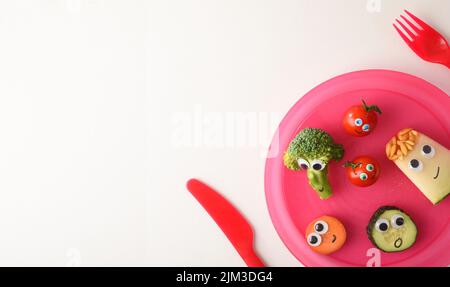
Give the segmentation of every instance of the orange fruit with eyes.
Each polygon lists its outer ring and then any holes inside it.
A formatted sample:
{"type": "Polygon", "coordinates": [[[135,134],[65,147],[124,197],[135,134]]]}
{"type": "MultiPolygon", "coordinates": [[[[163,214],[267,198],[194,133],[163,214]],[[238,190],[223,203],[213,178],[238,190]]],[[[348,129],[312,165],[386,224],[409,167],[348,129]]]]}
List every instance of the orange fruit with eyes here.
{"type": "Polygon", "coordinates": [[[329,216],[323,216],[316,219],[309,224],[306,229],[306,237],[307,243],[313,251],[318,253],[327,255],[335,252],[339,250],[344,244],[346,240],[346,231],[344,225],[337,219],[333,217],[329,216]]]}

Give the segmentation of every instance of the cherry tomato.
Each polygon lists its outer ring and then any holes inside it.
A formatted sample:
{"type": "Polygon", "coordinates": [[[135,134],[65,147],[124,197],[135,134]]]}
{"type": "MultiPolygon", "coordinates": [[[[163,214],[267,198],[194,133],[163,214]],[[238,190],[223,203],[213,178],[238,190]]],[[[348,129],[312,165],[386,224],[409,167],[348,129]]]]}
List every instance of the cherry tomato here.
{"type": "Polygon", "coordinates": [[[375,128],[377,124],[377,113],[381,114],[381,111],[376,105],[368,106],[363,99],[362,101],[363,105],[356,105],[349,108],[345,114],[343,121],[343,126],[347,132],[354,136],[360,137],[365,136],[371,133],[375,128]]]}
{"type": "Polygon", "coordinates": [[[361,156],[354,159],[350,162],[345,163],[346,172],[347,176],[351,183],[358,186],[365,187],[369,186],[375,183],[379,177],[380,171],[380,166],[378,162],[374,158],[367,156],[361,156]]]}

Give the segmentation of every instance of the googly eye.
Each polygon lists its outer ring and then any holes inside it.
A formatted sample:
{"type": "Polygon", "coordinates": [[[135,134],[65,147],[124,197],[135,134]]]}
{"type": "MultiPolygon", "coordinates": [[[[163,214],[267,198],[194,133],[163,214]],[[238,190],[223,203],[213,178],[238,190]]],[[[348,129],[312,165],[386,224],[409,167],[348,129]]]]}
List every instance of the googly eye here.
{"type": "Polygon", "coordinates": [[[360,173],[359,178],[363,181],[367,180],[368,179],[368,175],[365,173],[360,173]]]}
{"type": "Polygon", "coordinates": [[[428,145],[423,145],[425,146],[422,146],[421,152],[424,157],[429,158],[433,158],[435,154],[435,150],[432,146],[428,145]]]}
{"type": "Polygon", "coordinates": [[[322,235],[326,233],[328,230],[328,225],[325,221],[319,220],[321,221],[317,221],[314,225],[314,230],[318,233],[322,235]]]}
{"type": "Polygon", "coordinates": [[[389,221],[385,219],[378,219],[376,222],[375,226],[378,231],[383,233],[387,231],[389,228],[389,221]]]}
{"type": "Polygon", "coordinates": [[[326,165],[323,161],[319,160],[314,160],[311,162],[311,166],[314,170],[319,171],[324,169],[326,165]]]}
{"type": "Polygon", "coordinates": [[[302,158],[299,158],[297,161],[299,166],[301,166],[299,167],[305,170],[307,170],[310,166],[309,162],[302,158]]]}
{"type": "Polygon", "coordinates": [[[373,164],[367,164],[366,169],[367,171],[371,172],[375,171],[373,170],[375,169],[373,164]]]}
{"type": "Polygon", "coordinates": [[[369,124],[365,124],[362,126],[362,130],[365,132],[368,132],[370,129],[370,125],[369,124]]]}
{"type": "Polygon", "coordinates": [[[411,159],[409,163],[409,168],[416,172],[418,172],[422,171],[423,167],[423,165],[421,161],[416,159],[411,159]]]}
{"type": "Polygon", "coordinates": [[[391,219],[391,224],[393,228],[397,229],[401,228],[404,224],[404,217],[401,215],[394,215],[391,219]]]}
{"type": "Polygon", "coordinates": [[[354,122],[356,126],[360,126],[363,125],[363,122],[361,118],[356,118],[354,122]]]}
{"type": "Polygon", "coordinates": [[[310,233],[307,238],[308,244],[311,246],[315,247],[319,246],[322,242],[322,239],[319,233],[313,232],[315,233],[310,233]]]}

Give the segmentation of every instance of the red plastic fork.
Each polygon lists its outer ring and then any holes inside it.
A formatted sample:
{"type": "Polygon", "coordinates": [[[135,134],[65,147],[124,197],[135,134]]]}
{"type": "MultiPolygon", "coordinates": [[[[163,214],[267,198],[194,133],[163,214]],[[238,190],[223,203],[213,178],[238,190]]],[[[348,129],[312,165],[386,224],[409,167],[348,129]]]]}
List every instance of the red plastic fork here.
{"type": "Polygon", "coordinates": [[[400,17],[411,27],[409,28],[397,18],[396,21],[404,31],[404,32],[394,23],[393,25],[402,38],[417,55],[426,61],[442,64],[450,68],[450,48],[448,43],[444,37],[433,28],[411,13],[406,10],[404,10],[406,14],[414,20],[418,25],[413,24],[412,22],[402,15],[400,17]]]}

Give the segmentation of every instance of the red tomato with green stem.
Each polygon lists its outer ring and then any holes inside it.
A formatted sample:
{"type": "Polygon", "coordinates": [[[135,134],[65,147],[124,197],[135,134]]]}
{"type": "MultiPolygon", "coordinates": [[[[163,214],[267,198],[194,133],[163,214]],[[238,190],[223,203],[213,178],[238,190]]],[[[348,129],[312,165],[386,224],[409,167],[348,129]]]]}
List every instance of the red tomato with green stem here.
{"type": "Polygon", "coordinates": [[[346,169],[346,173],[348,178],[352,184],[362,187],[366,187],[371,185],[375,183],[379,177],[380,171],[380,166],[378,162],[374,158],[367,156],[361,156],[345,163],[344,166],[346,169]]]}
{"type": "Polygon", "coordinates": [[[382,113],[379,107],[375,105],[367,105],[363,99],[362,101],[363,105],[356,105],[349,108],[345,114],[343,121],[343,125],[346,131],[350,134],[354,136],[360,137],[365,136],[371,133],[375,129],[378,120],[377,115],[382,113]]]}

